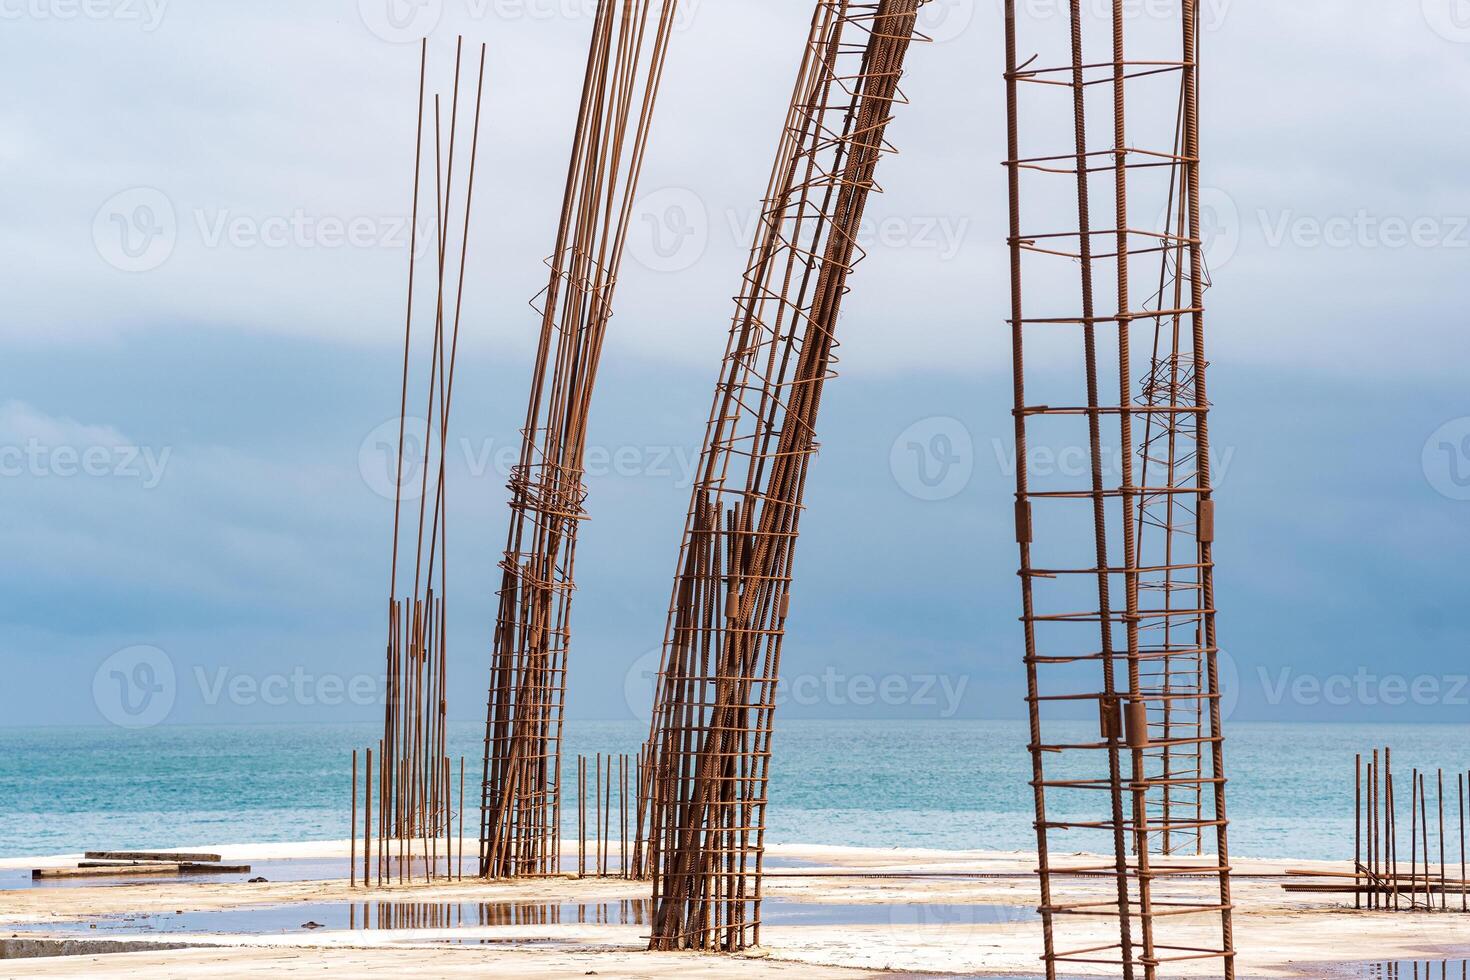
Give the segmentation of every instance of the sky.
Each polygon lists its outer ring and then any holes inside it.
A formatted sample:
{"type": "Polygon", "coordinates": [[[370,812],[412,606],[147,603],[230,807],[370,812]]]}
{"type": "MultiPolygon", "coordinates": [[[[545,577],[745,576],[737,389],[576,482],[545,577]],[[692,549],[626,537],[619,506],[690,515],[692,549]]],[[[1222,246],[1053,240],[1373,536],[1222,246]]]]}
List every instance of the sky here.
{"type": "MultiPolygon", "coordinates": [[[[538,321],[526,303],[544,284],[591,13],[583,0],[0,0],[0,70],[12,95],[0,108],[0,504],[0,725],[277,723],[375,718],[392,511],[377,438],[396,419],[419,33],[428,31],[439,84],[457,32],[487,47],[487,96],[450,461],[451,715],[481,715],[506,493],[538,321]],[[130,702],[128,682],[167,696],[130,702]]],[[[1218,487],[1217,606],[1232,720],[1464,721],[1470,718],[1470,630],[1463,615],[1470,533],[1470,167],[1469,12],[1461,0],[1366,4],[1208,2],[1202,6],[1202,192],[1213,286],[1207,297],[1218,487]]],[[[1020,718],[1024,689],[1013,517],[1000,0],[934,0],[923,23],[934,42],[913,49],[886,160],[841,324],[841,378],[826,390],[785,653],[784,717],[1020,718]]],[[[801,0],[683,0],[593,411],[588,522],[579,549],[569,712],[575,719],[645,715],[694,462],[750,236],[811,11],[801,0]]],[[[1127,9],[1143,38],[1169,27],[1170,2],[1139,0],[1127,9]]],[[[1027,28],[1055,36],[1065,8],[1054,0],[1024,0],[1027,28]]]]}

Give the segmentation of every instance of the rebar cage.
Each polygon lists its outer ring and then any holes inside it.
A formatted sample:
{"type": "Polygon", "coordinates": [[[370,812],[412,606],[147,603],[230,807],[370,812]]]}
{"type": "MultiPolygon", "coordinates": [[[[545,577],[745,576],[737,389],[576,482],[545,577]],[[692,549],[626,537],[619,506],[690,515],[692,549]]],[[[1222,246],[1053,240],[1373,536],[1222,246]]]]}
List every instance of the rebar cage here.
{"type": "Polygon", "coordinates": [[[1105,965],[1153,980],[1180,960],[1217,959],[1225,977],[1234,977],[1234,963],[1213,583],[1214,509],[1210,469],[1203,295],[1207,285],[1199,206],[1198,11],[1194,0],[1141,16],[1120,0],[1101,18],[1074,0],[1056,17],[1018,18],[1015,0],[1006,0],[1006,70],[1015,433],[1018,459],[1016,509],[1046,974],[1049,980],[1105,965]],[[1086,467],[1038,466],[1034,451],[1076,449],[1086,467]]]}
{"type": "Polygon", "coordinates": [[[594,24],[555,247],[548,261],[549,285],[532,301],[541,321],[520,456],[509,481],[511,516],[504,559],[488,696],[481,812],[480,873],[485,877],[548,875],[560,872],[562,730],[578,527],[586,518],[585,453],[590,405],[678,0],[600,0],[594,24]]]}
{"type": "Polygon", "coordinates": [[[898,85],[922,0],[818,0],[745,276],[709,421],[682,544],[664,644],[645,772],[649,799],[639,857],[652,872],[655,904],[651,948],[735,951],[759,942],[763,846],[772,716],[802,502],[823,386],[833,375],[838,315],[850,272],[863,255],[856,239],[893,111],[902,98],[898,85]]]}

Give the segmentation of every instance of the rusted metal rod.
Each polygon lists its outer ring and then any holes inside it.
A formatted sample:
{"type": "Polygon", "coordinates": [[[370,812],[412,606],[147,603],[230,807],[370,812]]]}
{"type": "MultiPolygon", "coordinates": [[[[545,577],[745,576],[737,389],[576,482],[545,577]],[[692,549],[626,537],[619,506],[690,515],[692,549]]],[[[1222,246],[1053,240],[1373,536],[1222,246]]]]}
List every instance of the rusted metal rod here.
{"type": "MultiPolygon", "coordinates": [[[[372,845],[371,833],[372,819],[372,791],[373,779],[372,750],[370,746],[367,750],[365,770],[364,821],[363,825],[364,845],[363,855],[364,865],[363,877],[365,887],[367,886],[369,853],[372,845]]],[[[378,883],[381,885],[381,875],[378,883]]]]}
{"type": "MultiPolygon", "coordinates": [[[[357,823],[358,751],[354,749],[352,755],[351,802],[351,813],[349,823],[349,867],[350,887],[356,887],[356,852],[357,842],[356,831],[357,823]]],[[[366,841],[364,841],[364,856],[365,866],[367,860],[366,841]]],[[[364,874],[364,886],[368,883],[364,874]]]]}
{"type": "Polygon", "coordinates": [[[1447,900],[1445,890],[1446,877],[1445,872],[1446,864],[1445,851],[1444,816],[1444,787],[1443,772],[1442,768],[1437,770],[1438,841],[1439,847],[1441,910],[1447,910],[1447,900]]]}

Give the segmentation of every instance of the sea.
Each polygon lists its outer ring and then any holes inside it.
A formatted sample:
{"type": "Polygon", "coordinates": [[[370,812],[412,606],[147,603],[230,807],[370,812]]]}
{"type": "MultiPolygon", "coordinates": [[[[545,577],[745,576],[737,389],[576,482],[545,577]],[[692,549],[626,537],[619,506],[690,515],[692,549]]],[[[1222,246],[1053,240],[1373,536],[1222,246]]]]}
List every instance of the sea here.
{"type": "MultiPolygon", "coordinates": [[[[351,751],[377,741],[376,725],[166,726],[134,731],[112,728],[0,728],[0,857],[71,853],[89,849],[157,848],[347,838],[351,798],[351,751]]],[[[1026,725],[1018,721],[791,721],[780,723],[774,737],[767,842],[892,848],[1035,850],[1026,725]]],[[[1228,727],[1226,755],[1231,852],[1236,857],[1351,860],[1353,854],[1355,753],[1392,745],[1396,771],[1446,769],[1446,820],[1456,820],[1457,774],[1470,765],[1470,725],[1434,725],[1237,723],[1228,727]]],[[[635,753],[648,732],[645,723],[567,720],[564,766],[568,836],[575,826],[573,754],[635,753]]],[[[466,759],[467,806],[472,806],[483,743],[483,726],[468,721],[449,726],[456,795],[460,756],[466,759]]]]}

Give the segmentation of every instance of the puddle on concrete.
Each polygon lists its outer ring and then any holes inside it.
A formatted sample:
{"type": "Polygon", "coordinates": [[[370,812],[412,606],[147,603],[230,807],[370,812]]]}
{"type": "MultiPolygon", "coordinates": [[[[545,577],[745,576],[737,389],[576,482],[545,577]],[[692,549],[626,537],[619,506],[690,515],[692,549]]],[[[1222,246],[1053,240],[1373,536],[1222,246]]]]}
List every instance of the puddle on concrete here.
{"type": "MultiPolygon", "coordinates": [[[[136,913],[102,916],[91,920],[45,922],[9,925],[15,931],[95,935],[180,934],[208,933],[258,935],[336,930],[450,929],[464,927],[569,925],[582,924],[643,926],[651,922],[652,903],[646,898],[589,903],[444,903],[378,902],[289,904],[167,913],[136,913]]],[[[937,927],[958,928],[1036,920],[1036,912],[1026,908],[996,905],[866,904],[822,904],[767,899],[763,904],[763,923],[772,926],[884,925],[900,929],[937,927]]]]}
{"type": "MultiPolygon", "coordinates": [[[[247,882],[250,878],[263,877],[273,882],[345,880],[349,878],[349,858],[340,857],[242,861],[253,868],[249,874],[144,875],[32,880],[29,869],[0,869],[0,890],[47,889],[89,887],[110,887],[197,882],[247,882]]],[[[391,858],[389,876],[395,879],[404,876],[420,880],[426,875],[424,858],[404,859],[391,858]]],[[[767,858],[764,865],[770,869],[801,869],[825,867],[817,862],[782,858],[767,858]]],[[[616,876],[619,862],[614,857],[609,863],[609,871],[616,876]]],[[[467,855],[466,866],[472,876],[475,855],[467,855]]],[[[439,872],[443,873],[443,857],[436,861],[439,872]]],[[[458,857],[453,861],[457,871],[458,857]]],[[[567,870],[574,870],[572,861],[567,870]]]]}
{"type": "Polygon", "coordinates": [[[1369,980],[1470,980],[1470,960],[1402,960],[1349,965],[1339,976],[1369,980]]]}

